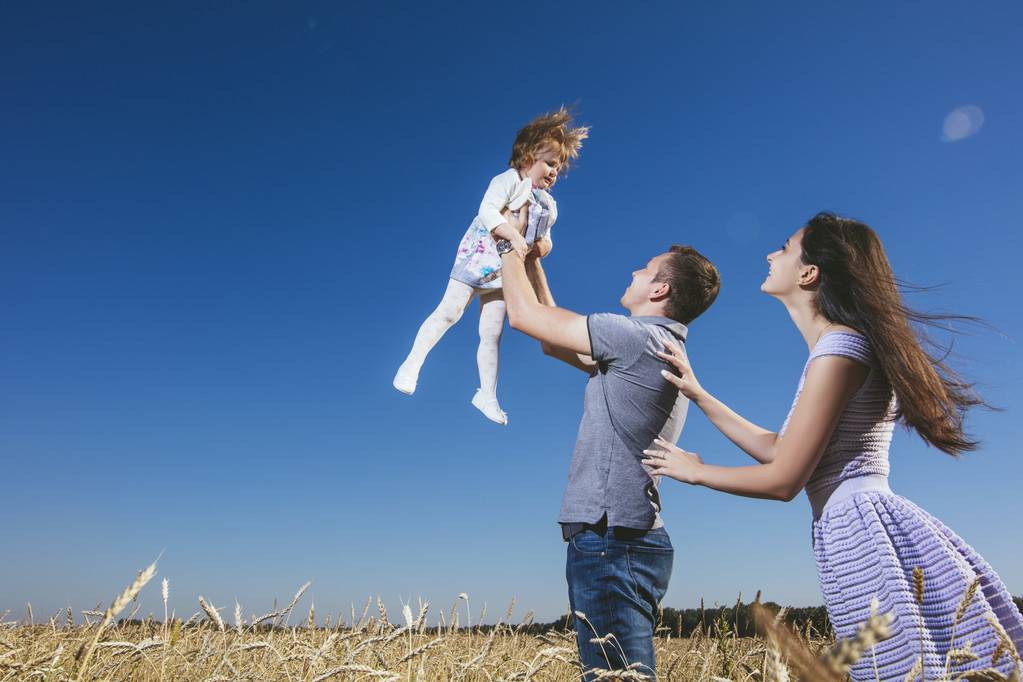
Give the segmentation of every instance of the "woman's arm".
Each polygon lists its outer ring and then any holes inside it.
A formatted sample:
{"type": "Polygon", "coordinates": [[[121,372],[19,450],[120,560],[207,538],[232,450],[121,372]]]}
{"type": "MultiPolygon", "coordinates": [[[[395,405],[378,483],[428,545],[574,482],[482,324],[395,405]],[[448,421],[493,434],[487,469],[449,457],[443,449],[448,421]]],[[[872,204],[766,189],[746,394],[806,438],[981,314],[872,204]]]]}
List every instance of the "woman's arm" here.
{"type": "Polygon", "coordinates": [[[815,468],[848,402],[864,382],[868,372],[867,367],[849,358],[838,356],[824,356],[813,360],[807,372],[802,392],[794,409],[784,436],[777,439],[774,459],[766,464],[741,467],[723,467],[703,464],[698,455],[686,452],[667,442],[658,440],[657,445],[662,449],[646,451],[648,458],[642,461],[652,468],[651,475],[666,475],[681,481],[737,495],[788,501],[795,497],[804,486],[815,468]]]}
{"type": "Polygon", "coordinates": [[[665,378],[676,386],[683,395],[700,408],[716,428],[738,447],[762,464],[772,462],[776,456],[777,434],[747,420],[702,388],[694,375],[686,357],[679,346],[666,342],[667,353],[657,353],[676,369],[677,373],[663,372],[665,378]]]}
{"type": "Polygon", "coordinates": [[[767,464],[775,460],[776,454],[776,447],[779,441],[777,433],[756,425],[735,412],[719,400],[708,393],[703,393],[698,400],[692,401],[699,407],[718,430],[737,446],[761,464],[767,464]]]}

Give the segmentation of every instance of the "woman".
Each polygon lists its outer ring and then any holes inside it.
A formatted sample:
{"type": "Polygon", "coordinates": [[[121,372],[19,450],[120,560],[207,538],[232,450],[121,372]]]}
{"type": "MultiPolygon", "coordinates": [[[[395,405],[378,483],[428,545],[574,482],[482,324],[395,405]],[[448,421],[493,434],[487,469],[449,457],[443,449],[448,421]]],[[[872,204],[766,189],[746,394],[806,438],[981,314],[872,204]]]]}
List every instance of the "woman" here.
{"type": "Polygon", "coordinates": [[[861,659],[850,672],[854,680],[903,679],[922,655],[925,679],[933,679],[945,673],[995,667],[1005,674],[1019,667],[1018,655],[998,644],[1008,639],[1023,649],[1023,621],[1003,583],[986,561],[948,528],[909,501],[892,493],[888,485],[888,449],[895,421],[900,419],[931,445],[953,456],[977,446],[963,431],[963,418],[968,408],[982,403],[967,383],[923,350],[909,323],[928,319],[903,306],[891,268],[877,235],[862,223],[822,212],[788,239],[782,249],[767,256],[771,268],[761,290],[782,301],[810,350],[793,406],[778,434],[750,423],[703,389],[678,348],[661,356],[678,370],[664,375],[698,406],[724,435],[760,463],[743,467],[706,466],[698,456],[661,441],[647,453],[651,473],[737,495],[789,501],[805,486],[813,512],[814,553],[829,615],[838,637],[850,637],[869,616],[871,599],[878,597],[881,611],[893,614],[892,636],[861,659]],[[945,656],[969,642],[977,660],[945,656]],[[977,578],[980,585],[957,620],[957,608],[977,578]],[[913,572],[922,568],[925,587],[920,595],[913,572]],[[1000,638],[992,619],[1005,631],[1000,638]]]}

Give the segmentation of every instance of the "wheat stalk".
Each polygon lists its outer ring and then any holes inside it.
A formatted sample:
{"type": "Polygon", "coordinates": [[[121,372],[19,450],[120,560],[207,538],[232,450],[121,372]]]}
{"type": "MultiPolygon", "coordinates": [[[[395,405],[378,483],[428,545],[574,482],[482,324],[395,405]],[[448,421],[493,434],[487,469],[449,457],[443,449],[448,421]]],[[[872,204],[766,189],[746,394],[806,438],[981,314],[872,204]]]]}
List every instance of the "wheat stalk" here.
{"type": "Polygon", "coordinates": [[[773,615],[762,604],[752,604],[751,609],[755,625],[762,635],[771,640],[788,656],[789,660],[797,670],[804,672],[808,678],[822,682],[840,682],[841,678],[834,670],[832,666],[819,660],[811,654],[788,628],[775,623],[773,615]]]}
{"type": "Polygon", "coordinates": [[[218,611],[212,606],[200,595],[198,601],[200,606],[210,620],[215,623],[218,629],[222,633],[226,631],[226,626],[218,611]]]}
{"type": "Polygon", "coordinates": [[[867,621],[860,626],[855,636],[849,639],[842,639],[837,642],[824,658],[833,671],[841,675],[847,674],[849,670],[862,656],[869,649],[879,642],[889,637],[892,618],[890,614],[877,614],[877,600],[871,603],[871,611],[867,621]]]}
{"type": "Polygon", "coordinates": [[[912,668],[910,670],[904,677],[904,682],[913,682],[918,675],[922,677],[923,669],[923,657],[917,657],[912,668]]]}
{"type": "Polygon", "coordinates": [[[410,661],[425,652],[441,644],[445,640],[444,636],[440,636],[416,648],[409,652],[399,660],[397,662],[398,665],[410,661]]]}
{"type": "Polygon", "coordinates": [[[83,653],[80,648],[81,660],[76,675],[73,679],[77,681],[82,680],[90,662],[94,650],[103,631],[116,616],[134,599],[142,589],[156,573],[156,562],[153,562],[150,566],[138,573],[135,580],[120,594],[114,600],[104,614],[101,622],[92,640],[83,653]]]}
{"type": "Polygon", "coordinates": [[[1012,640],[1008,635],[1000,622],[994,615],[989,613],[987,617],[988,622],[994,630],[999,641],[993,654],[991,659],[992,665],[996,665],[1003,654],[1008,653],[1015,663],[1017,667],[1020,665],[1020,658],[1017,650],[1012,640]]]}

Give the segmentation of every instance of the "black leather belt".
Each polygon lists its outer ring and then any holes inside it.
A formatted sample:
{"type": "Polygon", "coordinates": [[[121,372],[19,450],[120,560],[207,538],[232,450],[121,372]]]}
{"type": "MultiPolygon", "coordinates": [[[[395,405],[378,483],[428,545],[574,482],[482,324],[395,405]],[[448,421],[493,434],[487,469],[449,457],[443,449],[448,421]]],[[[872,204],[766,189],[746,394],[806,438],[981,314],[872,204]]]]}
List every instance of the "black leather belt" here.
{"type": "MultiPolygon", "coordinates": [[[[589,530],[602,537],[608,532],[607,518],[606,513],[596,524],[582,523],[561,523],[563,540],[567,542],[578,533],[589,530]]],[[[611,530],[615,538],[619,540],[623,540],[634,539],[642,536],[651,531],[653,529],[632,528],[621,526],[612,526],[611,530]]]]}
{"type": "Polygon", "coordinates": [[[607,530],[607,516],[605,513],[596,524],[582,523],[561,523],[563,539],[567,542],[578,533],[588,530],[590,530],[601,536],[605,534],[607,530]]]}

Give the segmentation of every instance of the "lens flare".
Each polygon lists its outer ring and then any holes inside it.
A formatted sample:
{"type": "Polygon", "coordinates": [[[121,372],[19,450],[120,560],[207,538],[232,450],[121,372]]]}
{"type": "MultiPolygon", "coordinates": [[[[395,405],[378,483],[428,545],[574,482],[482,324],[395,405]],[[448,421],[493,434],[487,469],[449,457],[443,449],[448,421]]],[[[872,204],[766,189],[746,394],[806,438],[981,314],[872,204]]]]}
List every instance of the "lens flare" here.
{"type": "Polygon", "coordinates": [[[954,142],[962,140],[977,134],[984,124],[984,113],[979,107],[972,105],[965,105],[957,108],[948,114],[944,119],[942,138],[943,142],[954,142]]]}

